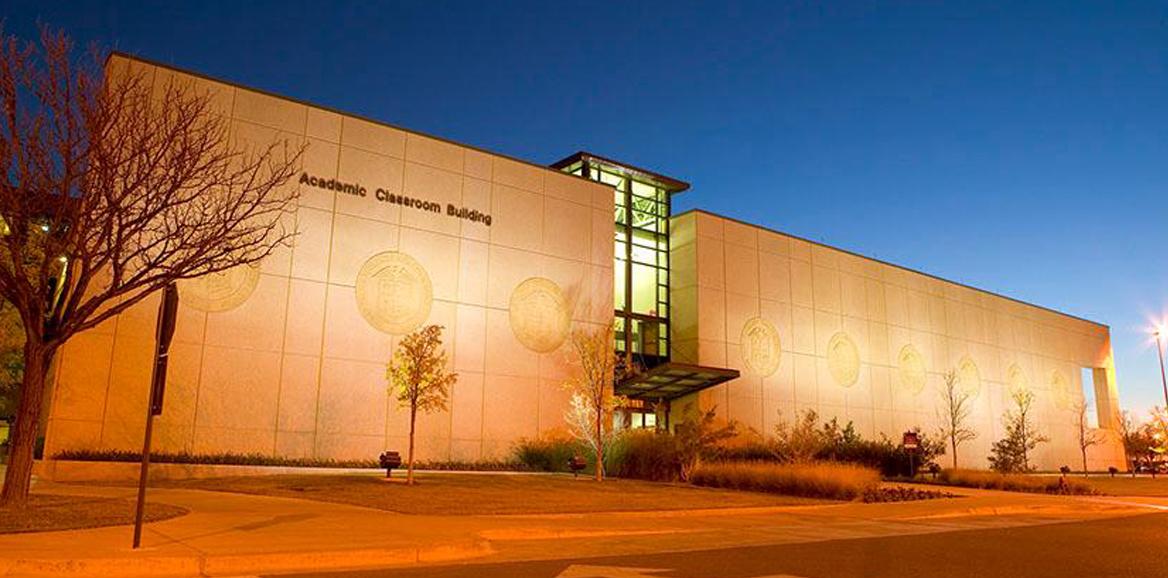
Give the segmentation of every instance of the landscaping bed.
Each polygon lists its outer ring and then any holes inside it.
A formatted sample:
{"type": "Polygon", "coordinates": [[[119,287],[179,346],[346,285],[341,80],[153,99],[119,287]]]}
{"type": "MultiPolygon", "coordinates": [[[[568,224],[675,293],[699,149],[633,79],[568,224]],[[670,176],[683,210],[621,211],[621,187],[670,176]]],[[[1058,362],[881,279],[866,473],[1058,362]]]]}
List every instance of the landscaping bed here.
{"type": "Polygon", "coordinates": [[[347,504],[417,515],[476,515],[574,513],[620,511],[646,511],[823,504],[834,502],[809,498],[696,487],[688,484],[611,479],[598,483],[586,477],[575,478],[565,475],[475,475],[436,473],[417,475],[418,484],[410,487],[398,481],[386,482],[382,476],[358,474],[340,475],[280,475],[256,477],[232,477],[160,482],[153,487],[181,488],[296,498],[347,504]]]}
{"type": "Polygon", "coordinates": [[[1156,478],[1146,477],[1133,477],[1121,474],[1114,477],[1102,475],[1077,478],[1080,482],[1088,485],[1100,493],[1118,496],[1140,496],[1147,497],[1168,496],[1168,476],[1160,476],[1156,478]]]}
{"type": "Polygon", "coordinates": [[[925,484],[1007,491],[1061,495],[1094,495],[1102,493],[1086,481],[1068,476],[1039,476],[1019,474],[1005,474],[994,472],[957,469],[959,470],[943,470],[934,478],[925,478],[919,477],[908,481],[925,484]]]}
{"type": "MultiPolygon", "coordinates": [[[[28,506],[21,508],[0,508],[0,534],[70,530],[134,524],[136,502],[131,499],[94,497],[67,495],[31,494],[28,506]]],[[[147,502],[144,512],[144,521],[153,522],[174,518],[188,513],[187,509],[167,504],[147,502]]]]}

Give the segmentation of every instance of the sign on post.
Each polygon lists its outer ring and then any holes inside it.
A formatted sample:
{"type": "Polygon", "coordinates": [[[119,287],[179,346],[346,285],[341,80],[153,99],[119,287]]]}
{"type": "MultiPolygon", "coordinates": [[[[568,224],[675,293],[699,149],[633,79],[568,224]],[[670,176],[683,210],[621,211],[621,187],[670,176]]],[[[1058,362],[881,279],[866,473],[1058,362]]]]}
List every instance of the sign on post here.
{"type": "Polygon", "coordinates": [[[147,410],[141,465],[133,541],[133,548],[138,548],[140,544],[151,443],[153,416],[161,414],[165,387],[168,352],[174,334],[178,301],[178,290],[173,282],[165,287],[159,309],[156,331],[156,347],[154,368],[152,375],[150,394],[147,410]]]}
{"type": "Polygon", "coordinates": [[[919,435],[914,431],[906,431],[903,435],[903,439],[902,443],[906,450],[917,450],[920,446],[919,435]]]}

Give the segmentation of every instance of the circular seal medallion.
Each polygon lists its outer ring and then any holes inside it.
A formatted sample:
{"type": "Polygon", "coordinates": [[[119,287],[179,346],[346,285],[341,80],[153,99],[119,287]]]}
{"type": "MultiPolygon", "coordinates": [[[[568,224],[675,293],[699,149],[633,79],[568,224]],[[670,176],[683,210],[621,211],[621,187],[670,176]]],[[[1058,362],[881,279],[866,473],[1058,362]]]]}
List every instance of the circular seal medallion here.
{"type": "Polygon", "coordinates": [[[972,359],[966,356],[959,361],[957,370],[958,382],[963,389],[970,394],[970,399],[976,399],[980,393],[981,389],[981,382],[980,373],[976,364],[972,359]]]}
{"type": "Polygon", "coordinates": [[[1058,409],[1063,410],[1071,409],[1071,390],[1069,382],[1063,373],[1057,369],[1051,372],[1050,381],[1050,385],[1053,398],[1058,409]]]}
{"type": "Polygon", "coordinates": [[[898,358],[899,375],[902,386],[914,395],[918,395],[924,390],[926,383],[926,373],[924,359],[915,346],[907,343],[900,351],[898,358]]]}
{"type": "Polygon", "coordinates": [[[180,294],[180,302],[194,309],[205,312],[221,312],[233,309],[241,305],[249,299],[258,284],[260,274],[257,265],[238,265],[229,269],[192,279],[179,280],[177,284],[180,294]]]}
{"type": "Polygon", "coordinates": [[[847,334],[842,332],[834,334],[829,342],[827,354],[829,368],[832,376],[839,385],[846,387],[850,387],[855,384],[858,378],[860,365],[860,358],[857,346],[847,334]]]}
{"type": "Polygon", "coordinates": [[[1030,388],[1028,379],[1023,369],[1016,363],[1012,363],[1007,369],[1007,380],[1005,388],[1003,390],[1003,402],[1008,407],[1012,406],[1014,402],[1013,397],[1016,392],[1028,391],[1030,388]]]}
{"type": "Polygon", "coordinates": [[[545,353],[557,350],[568,336],[570,324],[570,314],[566,298],[561,290],[553,281],[543,278],[533,277],[525,280],[518,285],[511,294],[509,309],[509,318],[512,331],[515,336],[526,348],[539,353],[545,353]]]}
{"type": "Polygon", "coordinates": [[[433,298],[431,281],[426,271],[413,257],[400,252],[390,251],[377,254],[368,259],[358,272],[356,283],[356,299],[359,312],[369,324],[379,331],[389,334],[406,334],[421,325],[429,316],[433,298]]]}
{"type": "Polygon", "coordinates": [[[767,377],[773,374],[779,367],[782,354],[780,336],[773,325],[760,317],[754,317],[745,323],[741,332],[740,341],[744,363],[751,372],[763,377],[767,377]]]}

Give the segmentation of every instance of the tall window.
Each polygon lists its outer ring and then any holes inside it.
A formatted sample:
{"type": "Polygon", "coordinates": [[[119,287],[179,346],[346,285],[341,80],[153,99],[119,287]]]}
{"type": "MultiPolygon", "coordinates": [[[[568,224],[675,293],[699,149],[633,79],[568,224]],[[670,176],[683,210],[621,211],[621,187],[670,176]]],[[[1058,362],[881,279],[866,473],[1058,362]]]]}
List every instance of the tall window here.
{"type": "Polygon", "coordinates": [[[648,369],[669,359],[669,229],[670,199],[668,190],[646,178],[639,178],[617,165],[587,159],[576,162],[564,168],[566,172],[608,184],[614,188],[615,249],[614,254],[614,301],[615,347],[618,353],[630,355],[634,362],[648,369]]]}
{"type": "Polygon", "coordinates": [[[1084,367],[1081,370],[1081,379],[1083,402],[1086,407],[1087,423],[1089,428],[1099,428],[1098,411],[1096,396],[1095,381],[1094,377],[1095,369],[1084,367]]]}

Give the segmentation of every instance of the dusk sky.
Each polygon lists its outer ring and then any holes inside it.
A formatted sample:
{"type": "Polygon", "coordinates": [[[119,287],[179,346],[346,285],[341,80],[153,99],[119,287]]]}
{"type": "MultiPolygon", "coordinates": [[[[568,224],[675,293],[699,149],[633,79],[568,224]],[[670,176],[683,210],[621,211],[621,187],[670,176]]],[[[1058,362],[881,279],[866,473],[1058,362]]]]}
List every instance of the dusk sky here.
{"type": "Polygon", "coordinates": [[[6,32],[32,39],[38,21],[63,28],[78,40],[290,96],[543,164],[582,149],[692,182],[692,190],[676,197],[675,211],[698,207],[1107,324],[1111,327],[1122,405],[1138,413],[1164,401],[1150,326],[1168,310],[1168,2],[766,2],[739,4],[671,2],[613,3],[329,2],[159,2],[154,4],[9,0],[0,12],[6,32]]]}

